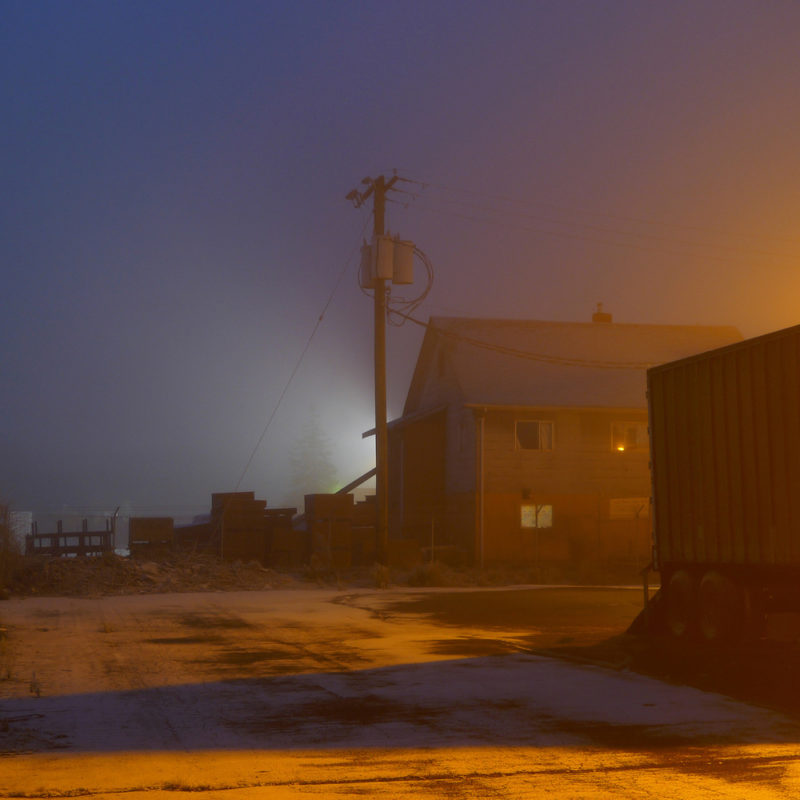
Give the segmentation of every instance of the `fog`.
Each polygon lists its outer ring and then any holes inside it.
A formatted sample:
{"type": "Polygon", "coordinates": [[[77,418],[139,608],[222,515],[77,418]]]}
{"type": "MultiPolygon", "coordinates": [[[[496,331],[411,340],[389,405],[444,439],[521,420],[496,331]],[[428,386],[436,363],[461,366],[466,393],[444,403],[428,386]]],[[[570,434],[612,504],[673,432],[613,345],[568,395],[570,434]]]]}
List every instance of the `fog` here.
{"type": "MultiPolygon", "coordinates": [[[[208,510],[211,492],[243,488],[277,506],[292,498],[291,461],[311,414],[318,414],[341,485],[374,466],[373,442],[360,434],[373,426],[371,302],[357,286],[357,249],[371,225],[368,204],[356,211],[344,196],[366,176],[401,175],[387,208],[387,228],[420,246],[433,263],[436,283],[416,316],[453,315],[588,321],[597,301],[620,322],[734,324],[746,337],[797,323],[800,187],[797,152],[800,9],[796,4],[587,2],[555,3],[227,3],[178,1],[165,4],[6,2],[0,40],[4,121],[0,134],[3,293],[0,297],[0,497],[18,509],[44,512],[190,514],[208,510]]],[[[410,323],[388,331],[388,418],[400,415],[423,330],[410,323]]]]}

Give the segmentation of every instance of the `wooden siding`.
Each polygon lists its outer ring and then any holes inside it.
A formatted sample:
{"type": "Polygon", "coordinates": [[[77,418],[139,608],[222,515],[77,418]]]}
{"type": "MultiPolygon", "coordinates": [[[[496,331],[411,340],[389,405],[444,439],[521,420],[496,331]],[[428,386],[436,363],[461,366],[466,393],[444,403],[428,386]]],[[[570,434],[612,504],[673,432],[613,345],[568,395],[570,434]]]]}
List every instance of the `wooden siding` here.
{"type": "Polygon", "coordinates": [[[591,564],[601,565],[610,562],[630,564],[632,575],[649,562],[651,557],[650,520],[648,515],[623,519],[608,519],[609,498],[596,495],[576,495],[544,494],[525,499],[514,493],[490,493],[485,496],[485,518],[484,559],[486,563],[560,563],[579,567],[591,564]],[[525,503],[550,504],[553,509],[553,523],[551,528],[522,528],[520,508],[525,503]]]}
{"type": "Polygon", "coordinates": [[[446,490],[449,494],[454,493],[471,492],[475,490],[476,461],[476,441],[477,429],[474,410],[457,406],[450,406],[447,411],[446,476],[446,490]]]}
{"type": "Polygon", "coordinates": [[[446,416],[443,411],[391,431],[389,445],[389,497],[390,535],[394,538],[413,538],[425,547],[430,541],[432,524],[443,531],[447,508],[445,489],[445,434],[446,416]]]}
{"type": "Polygon", "coordinates": [[[647,450],[620,452],[611,449],[611,427],[613,422],[639,422],[646,424],[646,412],[582,412],[578,410],[538,411],[532,409],[525,412],[491,412],[486,415],[484,441],[484,477],[486,493],[520,492],[527,491],[578,495],[593,494],[610,497],[637,497],[650,495],[649,456],[647,450]],[[551,451],[525,450],[517,448],[515,438],[515,421],[521,419],[551,421],[554,425],[554,443],[551,451]]]}
{"type": "MultiPolygon", "coordinates": [[[[650,481],[647,449],[618,452],[612,448],[612,424],[621,423],[646,424],[646,412],[564,409],[528,409],[517,411],[488,410],[484,419],[483,450],[484,487],[483,548],[484,563],[568,563],[574,565],[592,561],[622,560],[642,567],[650,559],[649,507],[650,481]],[[517,420],[539,420],[554,423],[553,450],[523,450],[516,445],[515,424],[517,420]],[[553,505],[553,528],[525,529],[521,523],[521,506],[524,502],[553,505]],[[620,518],[618,508],[633,508],[638,503],[647,507],[640,517],[620,518]],[[611,514],[611,500],[616,500],[615,513],[611,514]]],[[[454,406],[390,431],[390,532],[393,537],[405,536],[416,539],[422,547],[430,546],[433,522],[436,545],[454,545],[471,558],[479,560],[481,520],[478,467],[480,441],[473,410],[454,406]]]]}
{"type": "Polygon", "coordinates": [[[484,428],[484,562],[568,563],[575,567],[591,563],[598,565],[611,561],[624,561],[634,567],[643,567],[650,559],[649,497],[650,493],[649,454],[646,449],[618,452],[612,448],[612,424],[617,423],[647,424],[647,412],[532,409],[522,411],[495,411],[487,413],[484,428]],[[522,450],[516,444],[515,423],[519,420],[537,420],[553,423],[553,450],[522,450]],[[522,503],[549,504],[554,508],[552,528],[522,529],[520,516],[522,503]],[[645,507],[637,519],[633,510],[631,519],[611,519],[610,500],[624,500],[637,497],[645,507]]]}

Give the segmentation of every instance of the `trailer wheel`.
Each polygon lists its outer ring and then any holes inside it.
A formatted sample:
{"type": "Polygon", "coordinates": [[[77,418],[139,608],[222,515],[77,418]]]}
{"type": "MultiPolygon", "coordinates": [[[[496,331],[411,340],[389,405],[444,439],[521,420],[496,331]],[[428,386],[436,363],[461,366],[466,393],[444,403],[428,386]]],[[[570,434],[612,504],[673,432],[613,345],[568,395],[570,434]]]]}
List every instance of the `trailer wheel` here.
{"type": "Polygon", "coordinates": [[[731,579],[715,571],[708,571],[701,580],[699,591],[699,613],[700,629],[705,640],[716,643],[733,642],[743,635],[745,624],[745,600],[743,590],[731,579]]]}
{"type": "Polygon", "coordinates": [[[752,588],[748,588],[744,593],[745,638],[752,640],[758,640],[762,638],[766,635],[767,622],[767,604],[765,596],[762,592],[752,588]]]}
{"type": "Polygon", "coordinates": [[[695,591],[694,582],[690,574],[685,570],[678,570],[669,577],[666,589],[665,619],[668,630],[674,636],[679,638],[687,636],[691,631],[696,613],[695,591]]]}

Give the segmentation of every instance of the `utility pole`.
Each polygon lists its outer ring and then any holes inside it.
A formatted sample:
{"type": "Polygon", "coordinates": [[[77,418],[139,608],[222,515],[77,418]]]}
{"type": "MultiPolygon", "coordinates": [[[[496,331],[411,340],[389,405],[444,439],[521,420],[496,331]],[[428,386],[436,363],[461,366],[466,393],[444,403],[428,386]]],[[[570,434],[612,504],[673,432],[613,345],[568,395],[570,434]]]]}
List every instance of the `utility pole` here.
{"type": "MultiPolygon", "coordinates": [[[[375,409],[376,493],[376,544],[378,560],[382,563],[388,563],[388,447],[386,393],[386,279],[375,275],[374,280],[374,363],[375,409]]],[[[373,199],[373,233],[376,238],[385,235],[385,196],[398,179],[397,174],[388,180],[381,175],[374,179],[366,179],[362,182],[369,186],[363,194],[354,189],[348,196],[358,208],[371,194],[373,199]]]]}
{"type": "MultiPolygon", "coordinates": [[[[385,279],[376,277],[374,289],[374,373],[375,397],[376,463],[376,541],[379,563],[388,563],[388,483],[387,479],[388,465],[388,442],[386,396],[386,292],[385,279]]],[[[373,182],[373,202],[374,220],[373,233],[377,236],[382,236],[385,232],[385,200],[386,184],[382,175],[373,182]]]]}

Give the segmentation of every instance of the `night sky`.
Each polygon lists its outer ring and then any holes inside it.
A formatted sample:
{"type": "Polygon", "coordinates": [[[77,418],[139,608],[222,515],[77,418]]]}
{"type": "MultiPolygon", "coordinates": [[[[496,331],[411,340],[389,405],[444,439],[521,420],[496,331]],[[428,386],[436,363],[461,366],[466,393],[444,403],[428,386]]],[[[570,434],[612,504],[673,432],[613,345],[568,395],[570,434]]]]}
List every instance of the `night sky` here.
{"type": "MultiPolygon", "coordinates": [[[[273,506],[290,500],[291,459],[312,418],[320,422],[342,485],[373,466],[373,441],[360,436],[373,425],[371,300],[357,288],[357,248],[371,224],[369,203],[357,211],[344,196],[366,176],[401,175],[387,207],[387,226],[425,251],[435,269],[435,287],[416,314],[421,320],[435,314],[588,321],[597,301],[620,322],[734,324],[747,337],[800,322],[800,4],[793,2],[568,2],[286,2],[0,1],[1,191],[0,198],[0,498],[19,510],[183,514],[208,510],[211,491],[250,490],[273,506]],[[324,315],[290,386],[285,387],[324,310],[324,315]]],[[[389,329],[389,418],[400,415],[423,330],[411,323],[389,329]]]]}

